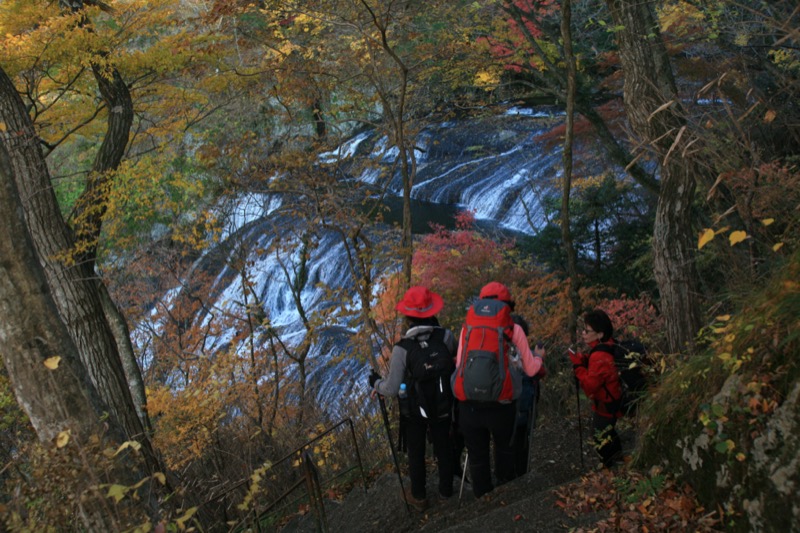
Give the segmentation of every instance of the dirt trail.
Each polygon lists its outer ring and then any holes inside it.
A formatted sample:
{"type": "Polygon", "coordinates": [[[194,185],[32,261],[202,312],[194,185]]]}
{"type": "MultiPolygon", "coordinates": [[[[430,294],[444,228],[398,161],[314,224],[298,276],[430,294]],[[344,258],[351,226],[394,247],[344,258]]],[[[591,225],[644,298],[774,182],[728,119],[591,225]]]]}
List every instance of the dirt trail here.
{"type": "MultiPolygon", "coordinates": [[[[477,501],[467,483],[459,504],[457,481],[454,497],[443,501],[432,495],[437,495],[435,465],[429,463],[428,490],[430,505],[424,513],[412,510],[410,514],[405,510],[400,494],[399,482],[394,471],[386,473],[370,484],[366,491],[359,484],[341,501],[327,501],[326,506],[326,518],[329,531],[337,533],[353,533],[370,532],[385,533],[419,531],[428,532],[452,531],[465,532],[501,531],[506,532],[555,532],[581,526],[588,526],[605,517],[605,514],[584,514],[572,519],[557,506],[553,489],[579,479],[582,473],[587,473],[596,468],[596,460],[586,443],[583,448],[585,467],[581,468],[577,419],[571,419],[541,419],[533,435],[532,470],[527,474],[496,489],[477,501]]],[[[311,513],[291,521],[281,529],[281,533],[317,532],[317,524],[311,513]]],[[[626,450],[632,446],[632,432],[622,429],[621,433],[626,450]]],[[[583,423],[584,438],[589,422],[588,417],[583,423]]],[[[403,481],[408,487],[408,478],[403,481]]]]}

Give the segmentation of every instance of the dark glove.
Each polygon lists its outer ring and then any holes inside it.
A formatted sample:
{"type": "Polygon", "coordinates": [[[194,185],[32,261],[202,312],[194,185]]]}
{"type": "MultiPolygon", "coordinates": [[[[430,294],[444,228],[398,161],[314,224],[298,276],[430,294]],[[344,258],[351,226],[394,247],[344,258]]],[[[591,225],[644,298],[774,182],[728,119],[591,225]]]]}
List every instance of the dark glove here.
{"type": "Polygon", "coordinates": [[[373,369],[371,369],[368,379],[370,389],[374,389],[375,383],[382,377],[373,369]]]}

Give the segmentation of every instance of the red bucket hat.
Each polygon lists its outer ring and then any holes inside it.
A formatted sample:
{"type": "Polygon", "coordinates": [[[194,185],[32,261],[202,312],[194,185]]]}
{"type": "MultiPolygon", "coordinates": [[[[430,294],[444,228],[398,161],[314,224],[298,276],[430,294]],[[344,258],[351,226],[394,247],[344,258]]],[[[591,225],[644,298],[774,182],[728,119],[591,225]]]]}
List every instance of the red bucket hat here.
{"type": "Polygon", "coordinates": [[[443,307],[443,300],[441,296],[422,286],[414,286],[407,290],[402,300],[396,305],[395,309],[404,315],[419,318],[427,318],[436,315],[443,307]]]}
{"type": "Polygon", "coordinates": [[[512,302],[511,294],[507,287],[501,283],[497,282],[490,282],[481,289],[479,296],[479,298],[493,298],[505,302],[512,302]]]}

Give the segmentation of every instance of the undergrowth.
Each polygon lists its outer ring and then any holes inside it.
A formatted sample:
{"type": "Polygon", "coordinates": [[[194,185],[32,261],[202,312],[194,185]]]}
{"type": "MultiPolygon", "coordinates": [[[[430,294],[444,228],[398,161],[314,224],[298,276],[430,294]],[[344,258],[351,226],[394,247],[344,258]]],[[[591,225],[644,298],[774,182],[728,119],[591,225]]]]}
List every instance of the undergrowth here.
{"type": "Polygon", "coordinates": [[[637,456],[637,466],[663,465],[694,487],[700,500],[708,504],[719,501],[726,516],[725,527],[732,530],[788,530],[800,511],[794,499],[798,480],[797,457],[800,446],[796,437],[799,423],[797,412],[800,372],[797,356],[800,351],[800,263],[800,254],[795,254],[765,287],[753,289],[743,295],[737,312],[718,316],[700,335],[707,348],[682,362],[666,375],[651,397],[642,407],[642,437],[637,456]]]}

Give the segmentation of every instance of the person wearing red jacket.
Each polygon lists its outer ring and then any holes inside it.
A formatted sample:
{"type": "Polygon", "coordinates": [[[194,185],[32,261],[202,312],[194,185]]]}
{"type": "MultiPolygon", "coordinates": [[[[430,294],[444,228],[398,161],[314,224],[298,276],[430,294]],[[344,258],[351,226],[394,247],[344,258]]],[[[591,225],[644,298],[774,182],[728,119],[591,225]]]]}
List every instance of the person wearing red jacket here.
{"type": "Polygon", "coordinates": [[[602,350],[601,345],[613,345],[613,326],[607,314],[601,310],[596,309],[585,314],[583,318],[584,324],[582,339],[588,348],[588,354],[580,353],[570,353],[575,377],[588,398],[592,400],[594,439],[595,448],[606,468],[611,467],[621,451],[621,442],[615,427],[617,419],[622,416],[621,405],[622,391],[619,374],[612,354],[602,350]]]}

